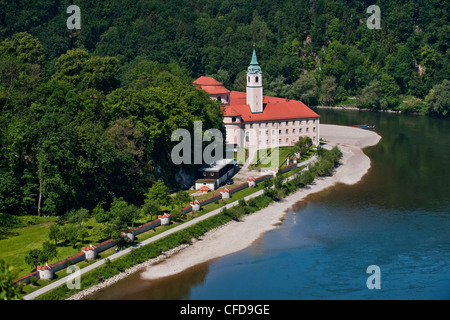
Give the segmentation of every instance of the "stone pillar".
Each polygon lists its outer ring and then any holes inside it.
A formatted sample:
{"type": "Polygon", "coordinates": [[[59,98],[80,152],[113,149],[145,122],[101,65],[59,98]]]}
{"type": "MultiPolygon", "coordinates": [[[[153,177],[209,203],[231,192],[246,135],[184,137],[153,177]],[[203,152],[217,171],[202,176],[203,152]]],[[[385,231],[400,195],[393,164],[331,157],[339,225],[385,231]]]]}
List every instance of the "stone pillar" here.
{"type": "Polygon", "coordinates": [[[167,225],[171,224],[170,223],[171,217],[171,215],[167,213],[162,214],[164,215],[159,215],[158,218],[161,222],[161,224],[162,226],[167,225]]]}
{"type": "Polygon", "coordinates": [[[85,258],[88,260],[95,260],[97,257],[96,247],[91,244],[87,247],[83,247],[81,251],[85,253],[85,258]]]}
{"type": "Polygon", "coordinates": [[[195,202],[190,202],[191,208],[192,206],[192,211],[200,211],[201,207],[200,202],[197,200],[193,201],[195,202]]]}
{"type": "Polygon", "coordinates": [[[133,233],[131,232],[133,231],[123,231],[122,234],[121,234],[124,240],[124,241],[129,242],[131,242],[135,240],[135,237],[133,233]]]}
{"type": "Polygon", "coordinates": [[[249,187],[249,188],[253,188],[257,186],[256,185],[255,178],[251,177],[247,179],[247,180],[249,187]]]}
{"type": "Polygon", "coordinates": [[[42,280],[52,280],[54,276],[53,266],[52,266],[47,263],[43,266],[37,266],[37,270],[39,274],[39,278],[42,280]]]}
{"type": "Polygon", "coordinates": [[[230,194],[228,189],[226,188],[225,188],[220,191],[220,192],[222,196],[222,199],[228,199],[230,198],[230,194]]]}

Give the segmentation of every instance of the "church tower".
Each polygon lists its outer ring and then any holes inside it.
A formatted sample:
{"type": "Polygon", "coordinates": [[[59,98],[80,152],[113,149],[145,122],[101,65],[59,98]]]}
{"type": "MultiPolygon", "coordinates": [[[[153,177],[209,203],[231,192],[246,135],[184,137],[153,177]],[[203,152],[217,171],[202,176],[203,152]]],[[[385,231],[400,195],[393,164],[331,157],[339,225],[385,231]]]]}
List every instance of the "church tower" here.
{"type": "Polygon", "coordinates": [[[263,112],[263,97],[262,74],[261,69],[258,64],[255,50],[253,50],[253,55],[249,66],[247,72],[247,78],[246,95],[247,103],[250,107],[252,113],[259,113],[263,112]]]}

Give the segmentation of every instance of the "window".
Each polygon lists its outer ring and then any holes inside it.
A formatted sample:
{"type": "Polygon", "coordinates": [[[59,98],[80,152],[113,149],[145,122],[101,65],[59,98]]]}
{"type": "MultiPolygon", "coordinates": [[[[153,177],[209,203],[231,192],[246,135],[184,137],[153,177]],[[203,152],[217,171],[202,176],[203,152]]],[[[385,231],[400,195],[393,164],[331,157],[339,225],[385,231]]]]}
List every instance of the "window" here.
{"type": "Polygon", "coordinates": [[[300,126],[302,124],[302,120],[300,120],[300,126]]]}
{"type": "Polygon", "coordinates": [[[286,138],[286,143],[288,143],[288,138],[286,138]]]}
{"type": "Polygon", "coordinates": [[[269,133],[268,129],[267,131],[266,129],[265,134],[268,135],[269,133]]]}
{"type": "Polygon", "coordinates": [[[253,128],[253,124],[250,124],[250,128],[253,128]]]}
{"type": "Polygon", "coordinates": [[[286,134],[289,134],[289,130],[287,128],[286,130],[286,134]]]}
{"type": "Polygon", "coordinates": [[[245,136],[246,142],[249,142],[249,132],[246,132],[246,138],[245,136]]]}
{"type": "Polygon", "coordinates": [[[259,77],[257,75],[255,78],[255,82],[258,83],[259,79],[259,77]]]}
{"type": "Polygon", "coordinates": [[[232,117],[232,122],[236,122],[236,117],[232,117]]]}
{"type": "Polygon", "coordinates": [[[288,120],[287,122],[286,120],[286,126],[290,125],[289,124],[288,120]]]}
{"type": "Polygon", "coordinates": [[[222,97],[220,96],[218,96],[217,99],[220,103],[222,101],[222,97]]]}
{"type": "Polygon", "coordinates": [[[250,82],[250,77],[248,77],[248,82],[250,82]]]}
{"type": "Polygon", "coordinates": [[[279,134],[281,134],[281,130],[279,130],[279,134]]]}
{"type": "Polygon", "coordinates": [[[300,127],[299,132],[302,133],[302,128],[301,129],[300,127]]]}
{"type": "Polygon", "coordinates": [[[206,176],[206,172],[204,170],[203,175],[204,176],[206,176]]]}
{"type": "Polygon", "coordinates": [[[272,135],[275,135],[275,130],[272,130],[272,135]]]}
{"type": "Polygon", "coordinates": [[[314,128],[313,126],[313,132],[317,131],[316,130],[315,126],[314,128]]]}
{"type": "Polygon", "coordinates": [[[292,133],[295,134],[296,129],[294,129],[296,128],[292,129],[292,133]]]}
{"type": "Polygon", "coordinates": [[[306,128],[306,132],[309,132],[309,128],[306,128]]]}

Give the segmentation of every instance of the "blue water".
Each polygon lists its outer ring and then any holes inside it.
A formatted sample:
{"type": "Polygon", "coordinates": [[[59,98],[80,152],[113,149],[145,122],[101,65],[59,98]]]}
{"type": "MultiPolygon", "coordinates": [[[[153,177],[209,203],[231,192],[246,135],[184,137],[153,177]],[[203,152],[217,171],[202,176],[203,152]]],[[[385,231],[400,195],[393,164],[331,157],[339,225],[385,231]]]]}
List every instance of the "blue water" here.
{"type": "Polygon", "coordinates": [[[217,260],[209,265],[209,271],[203,283],[192,288],[188,299],[386,299],[450,299],[450,262],[448,224],[441,224],[444,215],[439,212],[425,215],[419,212],[383,211],[372,209],[355,208],[351,210],[317,202],[311,201],[299,213],[289,212],[287,218],[279,229],[268,233],[255,245],[243,251],[217,260]],[[380,277],[381,289],[368,290],[366,283],[369,276],[366,272],[369,265],[378,265],[380,269],[380,277]]]}

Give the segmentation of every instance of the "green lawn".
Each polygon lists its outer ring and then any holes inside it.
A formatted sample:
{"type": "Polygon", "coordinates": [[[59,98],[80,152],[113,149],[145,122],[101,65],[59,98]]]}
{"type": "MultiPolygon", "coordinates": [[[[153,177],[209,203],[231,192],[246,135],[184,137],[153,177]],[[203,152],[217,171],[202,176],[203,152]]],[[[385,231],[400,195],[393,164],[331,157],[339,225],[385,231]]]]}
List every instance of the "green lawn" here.
{"type": "Polygon", "coordinates": [[[273,151],[274,153],[275,148],[264,149],[258,150],[258,155],[257,160],[250,166],[254,169],[261,168],[277,168],[286,166],[286,158],[293,155],[293,146],[286,146],[280,147],[278,149],[279,156],[278,154],[279,161],[278,166],[270,163],[271,158],[273,151]]]}

